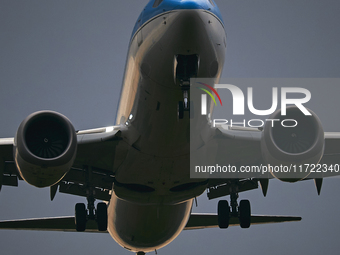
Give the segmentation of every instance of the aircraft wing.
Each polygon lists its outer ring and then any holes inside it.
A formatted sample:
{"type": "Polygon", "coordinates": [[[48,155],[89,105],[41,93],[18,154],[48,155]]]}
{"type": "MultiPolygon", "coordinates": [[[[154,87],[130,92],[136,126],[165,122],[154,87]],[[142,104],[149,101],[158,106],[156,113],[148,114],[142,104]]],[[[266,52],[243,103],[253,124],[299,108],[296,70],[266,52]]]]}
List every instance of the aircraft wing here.
{"type": "MultiPolygon", "coordinates": [[[[63,179],[57,184],[49,188],[52,201],[57,191],[64,193],[87,197],[86,193],[87,169],[83,166],[92,167],[92,174],[91,178],[95,191],[95,198],[104,201],[109,201],[114,179],[114,172],[127,151],[125,145],[121,140],[121,127],[118,126],[77,131],[77,141],[78,145],[76,158],[72,167],[63,179]]],[[[0,160],[4,162],[0,166],[0,190],[2,185],[11,186],[18,186],[18,182],[21,178],[16,168],[13,158],[13,138],[0,138],[0,160]]]]}
{"type": "MultiPolygon", "coordinates": [[[[64,178],[57,184],[50,188],[51,201],[58,190],[62,193],[77,195],[86,197],[86,184],[87,174],[84,165],[91,167],[93,174],[92,178],[95,188],[95,198],[109,202],[115,171],[126,155],[128,148],[121,138],[121,126],[115,126],[79,131],[77,133],[78,148],[77,155],[73,166],[64,178]]],[[[227,155],[235,161],[242,161],[243,164],[260,164],[262,159],[261,150],[261,137],[263,131],[256,128],[232,128],[224,125],[217,128],[214,136],[218,138],[221,142],[220,149],[227,155]]],[[[0,159],[5,163],[0,165],[0,190],[2,185],[13,186],[18,186],[18,182],[21,178],[16,169],[13,158],[13,138],[0,138],[0,159]]],[[[325,132],[325,150],[321,163],[330,164],[339,164],[340,160],[340,132],[325,132]]],[[[229,195],[230,191],[229,185],[231,180],[225,179],[210,179],[208,183],[208,198],[211,199],[229,195]]],[[[259,188],[259,183],[265,195],[266,193],[269,180],[252,178],[238,180],[238,191],[241,192],[259,188]]],[[[271,175],[267,178],[273,178],[271,175]]]]}
{"type": "MultiPolygon", "coordinates": [[[[221,140],[219,147],[227,155],[233,155],[233,161],[240,161],[242,156],[242,163],[245,164],[249,163],[254,164],[262,163],[261,148],[261,137],[263,131],[256,128],[242,127],[236,127],[238,126],[231,127],[227,125],[222,125],[217,128],[215,132],[214,137],[221,140]],[[229,143],[225,143],[226,139],[229,143]]],[[[323,158],[321,159],[321,163],[334,164],[340,164],[340,132],[324,132],[325,146],[323,158]]]]}
{"type": "Polygon", "coordinates": [[[325,149],[323,158],[321,159],[321,163],[328,164],[328,165],[335,164],[339,164],[340,162],[340,132],[325,132],[325,149]]]}
{"type": "Polygon", "coordinates": [[[262,131],[256,128],[240,127],[236,126],[231,127],[227,125],[220,125],[215,129],[215,133],[213,135],[213,140],[216,140],[218,145],[219,153],[224,155],[228,155],[231,164],[235,165],[238,162],[242,162],[243,165],[252,165],[262,163],[261,145],[261,141],[262,131]]]}
{"type": "MultiPolygon", "coordinates": [[[[237,164],[238,161],[245,165],[255,165],[266,164],[263,161],[261,151],[261,144],[262,130],[256,128],[232,127],[225,125],[220,125],[215,130],[215,134],[211,137],[218,140],[218,147],[221,153],[229,156],[233,160],[230,164],[237,164]]],[[[330,165],[340,164],[340,132],[325,132],[324,135],[325,141],[325,145],[323,157],[319,163],[330,165]]],[[[210,179],[208,183],[208,198],[212,199],[225,196],[230,195],[230,191],[231,179],[210,179]]],[[[256,189],[260,186],[262,189],[264,195],[266,195],[268,187],[268,179],[274,178],[271,174],[267,174],[267,179],[260,179],[255,176],[238,180],[238,192],[241,192],[256,189]]],[[[339,175],[340,172],[337,172],[329,173],[322,175],[318,174],[315,180],[312,174],[306,179],[314,179],[318,192],[320,192],[323,177],[329,177],[339,175]]]]}
{"type": "MultiPolygon", "coordinates": [[[[10,220],[6,221],[0,221],[0,229],[19,230],[51,231],[76,232],[75,225],[75,220],[73,216],[67,217],[55,217],[35,219],[10,220]]],[[[218,220],[216,214],[199,214],[195,213],[191,215],[185,228],[185,230],[199,229],[210,228],[218,228],[218,220]]],[[[301,217],[286,216],[274,216],[252,215],[251,218],[251,225],[262,224],[277,223],[299,221],[301,220],[301,217]]],[[[85,232],[100,233],[107,233],[107,231],[102,232],[98,231],[98,228],[96,222],[92,220],[88,220],[85,232]]],[[[229,226],[234,226],[239,225],[239,218],[231,217],[229,226]]]]}

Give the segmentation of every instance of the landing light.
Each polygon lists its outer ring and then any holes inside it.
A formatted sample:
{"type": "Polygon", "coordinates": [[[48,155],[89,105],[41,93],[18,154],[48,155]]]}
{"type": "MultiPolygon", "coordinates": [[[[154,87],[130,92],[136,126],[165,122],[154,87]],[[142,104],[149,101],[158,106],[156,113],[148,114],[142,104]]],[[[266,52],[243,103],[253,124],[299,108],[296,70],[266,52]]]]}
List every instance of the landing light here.
{"type": "Polygon", "coordinates": [[[108,127],[106,127],[106,132],[112,132],[114,129],[114,127],[112,126],[108,127]]]}

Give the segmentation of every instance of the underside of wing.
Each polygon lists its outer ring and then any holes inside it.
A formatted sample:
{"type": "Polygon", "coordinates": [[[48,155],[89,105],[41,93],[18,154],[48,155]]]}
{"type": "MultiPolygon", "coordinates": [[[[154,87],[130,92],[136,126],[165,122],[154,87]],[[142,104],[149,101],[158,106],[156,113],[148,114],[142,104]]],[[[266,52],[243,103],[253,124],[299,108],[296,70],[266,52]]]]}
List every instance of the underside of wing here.
{"type": "MultiPolygon", "coordinates": [[[[106,201],[110,199],[110,191],[112,187],[116,167],[124,157],[126,151],[124,143],[120,143],[121,139],[121,126],[108,127],[79,131],[75,132],[77,148],[76,154],[73,158],[72,165],[64,167],[63,171],[57,169],[50,170],[58,176],[48,177],[54,179],[46,185],[39,185],[45,183],[43,179],[45,175],[39,175],[39,172],[32,177],[28,170],[30,166],[25,160],[15,163],[13,156],[13,149],[17,149],[13,138],[0,138],[0,191],[2,186],[18,186],[18,181],[23,179],[30,184],[40,187],[51,186],[51,199],[52,201],[57,191],[69,194],[86,197],[87,192],[86,187],[91,186],[94,190],[94,198],[106,201]],[[20,168],[21,172],[17,168],[18,163],[20,168]]],[[[45,163],[40,161],[36,168],[45,163]]],[[[38,158],[42,161],[44,157],[38,158]]]]}
{"type": "MultiPolygon", "coordinates": [[[[340,162],[340,132],[325,132],[325,147],[324,154],[322,158],[320,163],[322,164],[326,164],[329,166],[338,164],[339,166],[340,162]]],[[[326,176],[325,174],[325,177],[332,175],[339,175],[340,173],[339,171],[335,172],[337,171],[332,172],[328,171],[326,176]]]]}

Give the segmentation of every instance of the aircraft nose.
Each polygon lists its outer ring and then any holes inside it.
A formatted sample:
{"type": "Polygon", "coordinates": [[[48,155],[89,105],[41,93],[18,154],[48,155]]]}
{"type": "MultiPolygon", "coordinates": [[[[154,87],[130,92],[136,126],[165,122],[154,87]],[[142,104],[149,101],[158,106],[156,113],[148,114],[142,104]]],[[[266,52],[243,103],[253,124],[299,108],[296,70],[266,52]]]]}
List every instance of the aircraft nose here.
{"type": "MultiPolygon", "coordinates": [[[[165,5],[167,4],[171,5],[175,7],[174,9],[207,9],[213,7],[212,0],[163,0],[163,1],[165,5]]],[[[156,0],[156,2],[161,2],[158,0],[156,0]]]]}
{"type": "Polygon", "coordinates": [[[207,1],[201,1],[187,0],[183,0],[185,1],[178,0],[178,6],[181,6],[181,8],[186,9],[194,9],[205,8],[201,5],[203,4],[207,1]]]}

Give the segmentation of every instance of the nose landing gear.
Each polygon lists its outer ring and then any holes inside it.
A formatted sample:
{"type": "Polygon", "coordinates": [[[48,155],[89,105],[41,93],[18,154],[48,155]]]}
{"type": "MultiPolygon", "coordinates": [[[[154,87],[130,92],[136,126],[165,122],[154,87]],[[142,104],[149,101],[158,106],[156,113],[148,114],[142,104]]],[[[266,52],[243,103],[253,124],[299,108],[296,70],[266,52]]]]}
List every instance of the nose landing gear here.
{"type": "MultiPolygon", "coordinates": [[[[178,106],[178,119],[183,119],[185,111],[190,111],[189,91],[190,87],[190,78],[197,77],[199,65],[199,56],[195,54],[190,55],[176,55],[174,61],[174,65],[175,75],[174,79],[176,83],[181,87],[183,94],[183,101],[179,101],[178,106]]],[[[192,113],[193,108],[190,112],[192,113]]]]}
{"type": "Polygon", "coordinates": [[[188,93],[189,88],[187,89],[183,89],[183,101],[179,101],[178,104],[178,119],[183,119],[185,110],[186,111],[190,111],[190,105],[188,93]]]}

